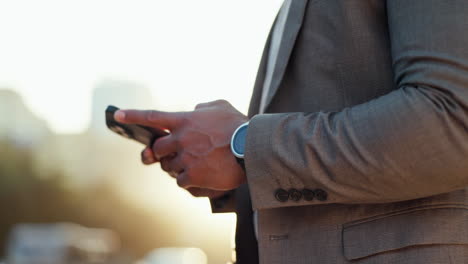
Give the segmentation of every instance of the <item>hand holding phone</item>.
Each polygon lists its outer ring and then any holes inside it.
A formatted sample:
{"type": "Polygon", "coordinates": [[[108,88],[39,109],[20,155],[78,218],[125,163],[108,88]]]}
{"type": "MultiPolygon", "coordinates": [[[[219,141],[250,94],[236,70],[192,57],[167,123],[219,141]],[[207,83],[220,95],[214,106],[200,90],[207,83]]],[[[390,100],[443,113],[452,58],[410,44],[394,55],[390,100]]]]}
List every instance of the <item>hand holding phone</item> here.
{"type": "Polygon", "coordinates": [[[105,112],[106,120],[106,124],[109,129],[114,132],[126,138],[132,139],[145,145],[146,146],[150,147],[154,144],[155,140],[161,137],[168,135],[169,133],[164,130],[135,124],[124,124],[117,122],[114,118],[114,114],[120,109],[116,107],[111,105],[107,107],[105,112]]]}

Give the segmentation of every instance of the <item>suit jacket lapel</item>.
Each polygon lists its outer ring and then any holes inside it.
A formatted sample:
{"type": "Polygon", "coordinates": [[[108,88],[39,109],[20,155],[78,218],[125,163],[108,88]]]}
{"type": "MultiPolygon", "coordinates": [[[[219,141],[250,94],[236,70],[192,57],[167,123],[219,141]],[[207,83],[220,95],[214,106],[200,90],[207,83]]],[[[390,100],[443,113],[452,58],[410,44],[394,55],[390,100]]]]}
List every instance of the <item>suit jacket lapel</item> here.
{"type": "MultiPolygon", "coordinates": [[[[265,80],[266,71],[266,67],[268,59],[268,55],[270,47],[271,37],[271,32],[270,32],[263,51],[254,86],[253,92],[251,98],[248,112],[248,116],[251,118],[259,112],[260,103],[263,90],[263,84],[265,80]]],[[[272,24],[274,25],[277,20],[272,24]]]]}
{"type": "MultiPolygon", "coordinates": [[[[290,11],[289,15],[287,19],[279,52],[276,64],[274,68],[272,81],[267,98],[265,109],[259,109],[261,112],[265,111],[268,106],[273,98],[279,87],[282,80],[297,37],[300,30],[301,29],[306,7],[308,0],[292,0],[290,11]]],[[[260,87],[255,87],[257,91],[263,87],[263,82],[260,84],[256,83],[256,86],[262,86],[260,87]]],[[[263,72],[262,80],[264,80],[265,70],[264,68],[262,74],[263,72]]],[[[263,57],[268,57],[268,53],[264,53],[263,57]]],[[[262,61],[267,60],[263,58],[262,61]]]]}

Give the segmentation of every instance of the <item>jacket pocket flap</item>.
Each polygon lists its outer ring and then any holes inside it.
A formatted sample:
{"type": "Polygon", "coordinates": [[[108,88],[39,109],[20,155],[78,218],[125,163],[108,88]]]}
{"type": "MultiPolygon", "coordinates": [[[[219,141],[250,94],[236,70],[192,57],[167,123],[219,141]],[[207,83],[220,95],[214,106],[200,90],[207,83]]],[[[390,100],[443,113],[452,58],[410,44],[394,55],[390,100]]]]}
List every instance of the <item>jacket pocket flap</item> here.
{"type": "Polygon", "coordinates": [[[456,244],[468,244],[468,208],[461,205],[440,207],[418,208],[403,211],[353,222],[343,225],[343,238],[344,256],[349,260],[353,260],[362,258],[388,251],[400,249],[407,247],[419,245],[456,244]]]}

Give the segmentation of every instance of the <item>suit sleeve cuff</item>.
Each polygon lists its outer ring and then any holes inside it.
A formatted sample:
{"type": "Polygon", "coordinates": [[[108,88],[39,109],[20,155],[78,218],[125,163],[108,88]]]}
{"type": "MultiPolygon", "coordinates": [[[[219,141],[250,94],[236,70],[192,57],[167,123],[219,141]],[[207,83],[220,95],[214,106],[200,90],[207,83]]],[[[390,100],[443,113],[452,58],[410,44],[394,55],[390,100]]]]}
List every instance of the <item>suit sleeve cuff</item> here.
{"type": "Polygon", "coordinates": [[[315,184],[310,185],[313,180],[313,176],[309,175],[309,185],[300,177],[294,173],[294,168],[289,168],[290,164],[301,165],[307,166],[303,162],[297,161],[297,157],[293,157],[284,151],[285,147],[289,146],[293,148],[298,144],[304,144],[298,141],[301,135],[294,135],[294,130],[287,123],[296,118],[295,113],[284,113],[280,114],[264,114],[255,116],[251,119],[247,133],[245,156],[246,174],[251,196],[253,209],[258,210],[272,208],[295,206],[324,204],[331,202],[328,199],[328,193],[315,184]]]}

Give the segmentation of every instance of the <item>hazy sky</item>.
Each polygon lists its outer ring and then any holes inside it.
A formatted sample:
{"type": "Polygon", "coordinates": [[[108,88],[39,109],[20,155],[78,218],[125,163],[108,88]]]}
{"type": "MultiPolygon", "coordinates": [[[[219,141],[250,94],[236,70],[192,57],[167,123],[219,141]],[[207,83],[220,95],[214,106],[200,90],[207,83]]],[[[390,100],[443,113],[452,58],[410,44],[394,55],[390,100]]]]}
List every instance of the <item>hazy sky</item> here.
{"type": "Polygon", "coordinates": [[[102,79],[135,80],[150,87],[158,107],[164,110],[189,110],[197,103],[222,98],[229,100],[242,111],[246,111],[258,64],[266,37],[281,0],[129,0],[83,0],[77,1],[55,0],[0,0],[0,88],[11,88],[19,92],[37,115],[47,120],[51,128],[60,133],[81,132],[89,123],[92,88],[102,79]]]}

